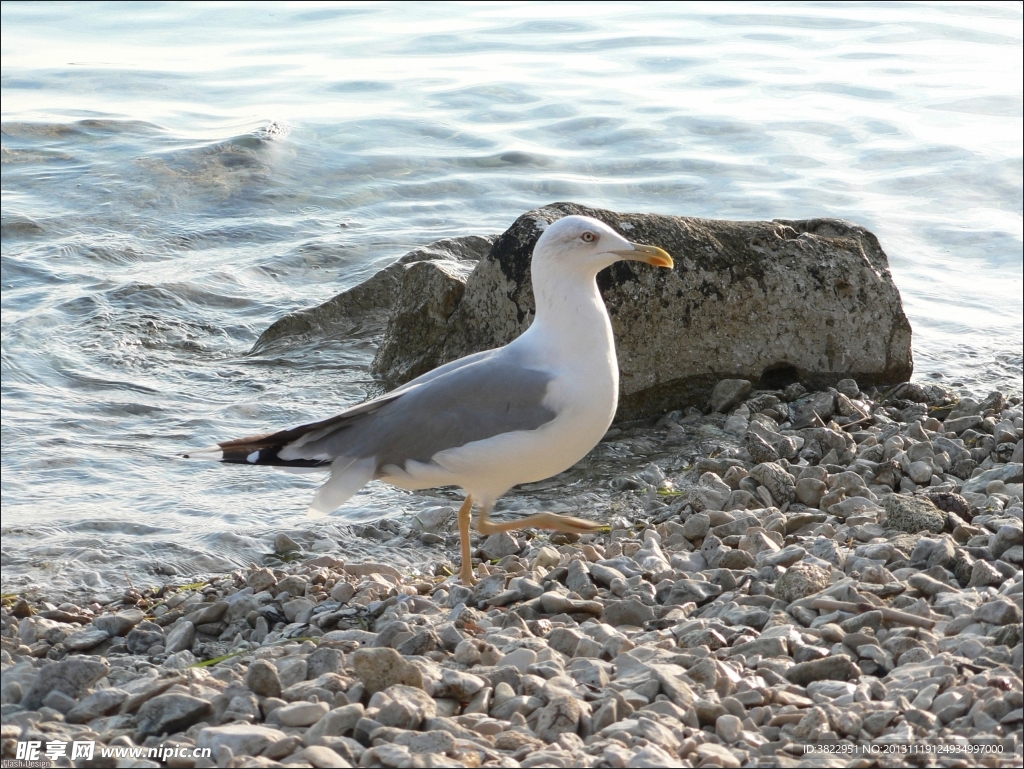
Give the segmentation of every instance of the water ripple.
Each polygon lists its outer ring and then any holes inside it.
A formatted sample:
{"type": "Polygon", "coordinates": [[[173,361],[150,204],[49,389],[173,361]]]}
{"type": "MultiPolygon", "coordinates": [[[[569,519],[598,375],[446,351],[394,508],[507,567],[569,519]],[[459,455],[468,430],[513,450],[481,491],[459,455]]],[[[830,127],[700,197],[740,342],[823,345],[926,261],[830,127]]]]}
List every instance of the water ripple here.
{"type": "MultiPolygon", "coordinates": [[[[523,210],[564,198],[616,209],[739,219],[839,216],[872,228],[884,245],[913,326],[917,375],[981,393],[994,386],[1021,390],[1023,337],[1022,14],[1019,4],[749,4],[589,6],[585,16],[544,4],[296,6],[140,5],[126,15],[120,7],[5,3],[0,160],[3,168],[2,257],[2,552],[4,590],[41,582],[57,589],[120,590],[129,578],[153,582],[257,563],[280,529],[305,545],[380,556],[382,545],[355,537],[350,522],[404,514],[452,500],[440,493],[411,494],[372,484],[329,521],[309,524],[302,515],[318,478],[187,463],[177,455],[220,439],[328,416],[376,391],[367,371],[373,340],[352,337],[247,356],[260,331],[285,312],[325,301],[414,247],[445,236],[500,233],[523,210]]],[[[537,504],[524,492],[505,501],[509,509],[537,504]]],[[[426,551],[387,552],[412,563],[426,551]]]]}

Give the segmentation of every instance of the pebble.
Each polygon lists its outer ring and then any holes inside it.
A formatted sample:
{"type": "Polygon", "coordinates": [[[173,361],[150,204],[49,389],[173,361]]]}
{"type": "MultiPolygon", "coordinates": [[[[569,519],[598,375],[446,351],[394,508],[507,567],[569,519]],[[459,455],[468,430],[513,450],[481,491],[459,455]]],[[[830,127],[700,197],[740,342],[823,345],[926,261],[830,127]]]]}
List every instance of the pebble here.
{"type": "Polygon", "coordinates": [[[273,714],[273,720],[280,725],[291,727],[307,727],[313,725],[326,715],[329,709],[327,704],[322,702],[296,702],[274,709],[273,714]]]}
{"type": "Polygon", "coordinates": [[[740,737],[742,730],[742,722],[737,716],[729,714],[717,716],[715,723],[715,732],[725,743],[730,744],[736,742],[740,737]]]}
{"type": "Polygon", "coordinates": [[[142,735],[158,735],[183,731],[195,723],[212,713],[212,704],[201,698],[182,693],[168,693],[150,699],[139,708],[136,727],[142,735]]]}
{"type": "Polygon", "coordinates": [[[828,584],[830,573],[823,568],[804,562],[796,562],[775,580],[775,594],[777,598],[788,603],[810,596],[824,589],[828,584]]]}
{"type": "Polygon", "coordinates": [[[244,684],[257,695],[265,697],[280,697],[282,690],[281,683],[276,666],[271,662],[265,659],[257,659],[249,665],[244,677],[244,684]]]}
{"type": "Polygon", "coordinates": [[[25,597],[2,606],[4,742],[35,734],[86,735],[103,745],[171,741],[211,748],[209,765],[407,766],[810,766],[801,745],[818,742],[875,750],[882,745],[999,745],[987,765],[1021,765],[1024,728],[1022,613],[1024,544],[1020,401],[999,396],[959,400],[937,385],[906,385],[884,394],[843,379],[832,392],[757,392],[744,382],[719,383],[711,414],[668,415],[666,429],[626,428],[611,442],[645,458],[613,493],[611,530],[574,538],[537,531],[477,538],[478,584],[469,589],[448,576],[457,560],[453,507],[441,506],[371,527],[381,537],[431,538],[445,562],[417,575],[380,562],[346,562],[330,554],[331,540],[316,539],[310,558],[286,533],[275,536],[273,551],[288,557],[157,595],[143,590],[78,604],[25,597]]]}
{"type": "Polygon", "coordinates": [[[277,729],[257,724],[241,723],[233,723],[220,726],[214,726],[201,729],[196,740],[196,748],[208,748],[215,752],[220,748],[228,748],[233,756],[247,756],[257,755],[270,746],[286,738],[285,733],[277,729]]]}
{"type": "Polygon", "coordinates": [[[891,494],[886,497],[884,504],[887,525],[894,529],[913,534],[923,532],[942,532],[946,524],[946,515],[941,511],[927,498],[905,496],[901,494],[891,494]]]}
{"type": "Polygon", "coordinates": [[[71,634],[65,638],[63,642],[65,647],[73,651],[83,651],[91,649],[106,641],[110,638],[110,634],[105,630],[95,627],[88,627],[84,629],[71,634]]]}
{"type": "Polygon", "coordinates": [[[422,674],[418,668],[405,660],[396,650],[387,648],[376,648],[372,649],[358,649],[352,655],[352,663],[355,676],[360,680],[368,693],[372,694],[398,684],[419,688],[423,686],[422,674]]]}

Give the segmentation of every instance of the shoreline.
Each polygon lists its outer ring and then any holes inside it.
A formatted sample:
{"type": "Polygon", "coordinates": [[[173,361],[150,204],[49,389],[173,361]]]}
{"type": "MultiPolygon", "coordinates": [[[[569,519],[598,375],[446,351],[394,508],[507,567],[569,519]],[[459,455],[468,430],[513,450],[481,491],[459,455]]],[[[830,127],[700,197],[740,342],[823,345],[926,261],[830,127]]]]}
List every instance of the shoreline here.
{"type": "Polygon", "coordinates": [[[603,457],[658,455],[637,473],[613,478],[609,531],[578,537],[529,531],[474,538],[479,584],[469,589],[445,574],[454,571],[453,511],[441,505],[416,519],[384,519],[393,536],[441,546],[444,555],[422,573],[404,573],[386,563],[349,563],[330,554],[307,558],[286,534],[275,537],[275,562],[174,589],[130,590],[107,605],[5,597],[2,612],[3,759],[16,759],[17,741],[95,741],[96,748],[177,745],[210,749],[210,758],[174,755],[152,766],[790,766],[804,760],[908,760],[915,754],[1010,766],[1022,759],[1022,580],[1021,400],[994,393],[979,402],[923,382],[863,394],[851,379],[823,392],[755,391],[732,379],[715,388],[713,412],[671,412],[652,427],[620,426],[602,442],[603,457]]]}

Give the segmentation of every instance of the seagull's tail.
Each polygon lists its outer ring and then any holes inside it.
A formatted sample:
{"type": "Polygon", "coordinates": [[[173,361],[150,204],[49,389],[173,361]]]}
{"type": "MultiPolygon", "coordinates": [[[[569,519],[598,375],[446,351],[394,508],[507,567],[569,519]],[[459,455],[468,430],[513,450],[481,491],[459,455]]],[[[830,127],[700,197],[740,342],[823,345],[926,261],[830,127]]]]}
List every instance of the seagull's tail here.
{"type": "Polygon", "coordinates": [[[298,451],[302,445],[318,437],[324,432],[325,426],[333,419],[279,431],[220,442],[215,446],[186,453],[184,457],[210,458],[227,463],[270,466],[295,469],[328,468],[335,457],[302,455],[307,452],[298,451]]]}
{"type": "Polygon", "coordinates": [[[280,453],[294,442],[294,436],[286,434],[293,431],[282,431],[278,433],[254,436],[222,442],[214,446],[185,453],[182,457],[218,460],[225,463],[271,466],[289,469],[305,469],[326,468],[331,465],[331,459],[291,458],[280,457],[280,453]]]}
{"type": "Polygon", "coordinates": [[[372,479],[376,471],[375,457],[330,457],[323,454],[312,454],[310,443],[333,431],[344,428],[344,422],[337,418],[272,433],[221,442],[215,446],[190,452],[182,455],[187,458],[193,456],[218,460],[226,463],[269,466],[295,471],[322,469],[331,469],[330,477],[318,490],[307,512],[308,517],[319,517],[332,512],[372,479]]]}

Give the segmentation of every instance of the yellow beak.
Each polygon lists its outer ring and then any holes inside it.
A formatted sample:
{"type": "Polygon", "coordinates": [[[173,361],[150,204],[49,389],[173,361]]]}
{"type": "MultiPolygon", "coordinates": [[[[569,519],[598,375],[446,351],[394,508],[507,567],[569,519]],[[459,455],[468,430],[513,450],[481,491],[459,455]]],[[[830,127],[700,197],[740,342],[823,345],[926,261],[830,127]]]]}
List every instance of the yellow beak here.
{"type": "Polygon", "coordinates": [[[631,243],[633,250],[626,250],[613,252],[624,259],[643,262],[653,266],[665,268],[672,268],[674,263],[671,257],[667,252],[660,248],[655,246],[631,243]]]}

